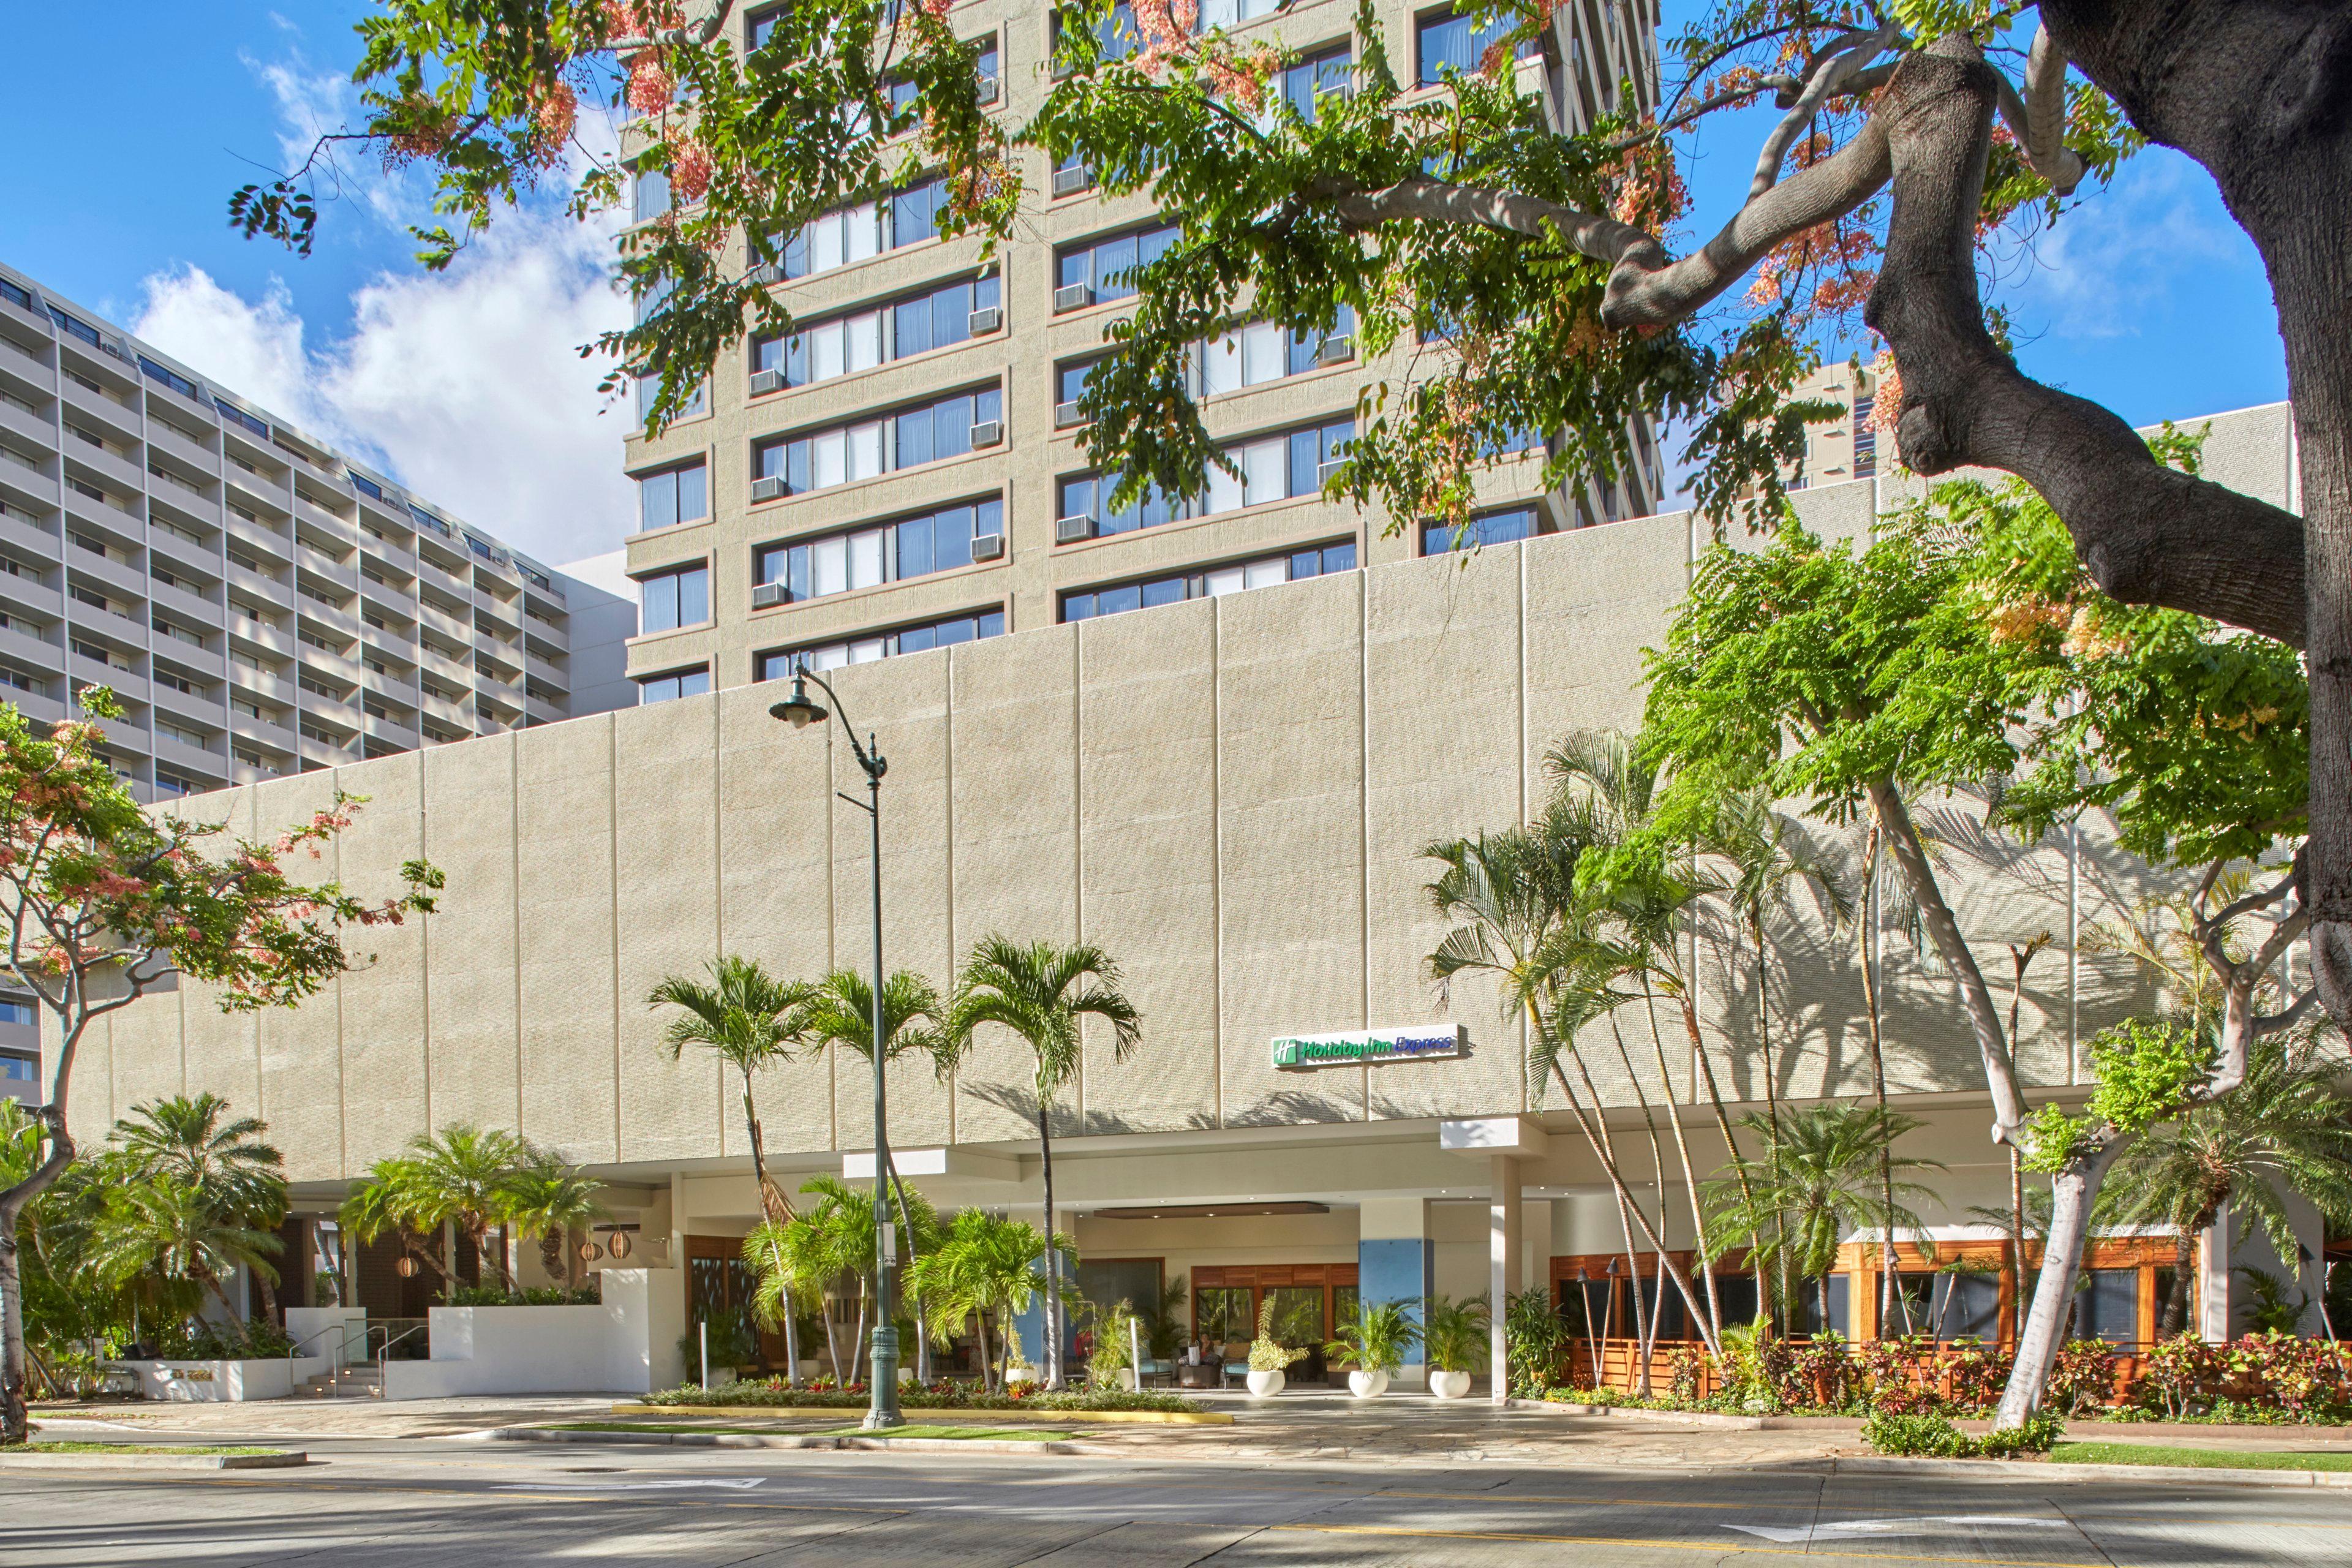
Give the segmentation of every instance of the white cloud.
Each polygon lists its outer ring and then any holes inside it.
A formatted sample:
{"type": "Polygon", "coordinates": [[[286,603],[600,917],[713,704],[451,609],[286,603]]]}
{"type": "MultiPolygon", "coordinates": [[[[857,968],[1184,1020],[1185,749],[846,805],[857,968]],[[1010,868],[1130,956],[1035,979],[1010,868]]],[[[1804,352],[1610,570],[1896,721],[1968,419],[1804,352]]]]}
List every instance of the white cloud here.
{"type": "MultiPolygon", "coordinates": [[[[245,299],[193,265],[150,275],[133,331],[224,385],[385,469],[423,496],[545,562],[568,561],[613,549],[631,527],[635,499],[621,468],[626,415],[595,390],[607,362],[577,352],[604,331],[625,324],[628,308],[611,282],[614,220],[580,224],[561,211],[561,191],[549,191],[497,218],[445,272],[381,268],[350,297],[349,328],[330,342],[308,329],[284,283],[274,278],[258,299],[245,299]]],[[[280,151],[297,167],[319,134],[345,124],[353,107],[347,79],[310,70],[297,49],[275,63],[246,62],[278,101],[280,151]]],[[[372,225],[406,248],[405,224],[421,216],[416,182],[349,167],[320,179],[324,222],[372,225]]],[[[603,140],[610,130],[583,116],[583,137],[603,140]]]]}
{"type": "Polygon", "coordinates": [[[2015,283],[2015,298],[2035,326],[2046,321],[2050,335],[2072,339],[2116,338],[2163,331],[2166,311],[2198,297],[2218,270],[2261,266],[2246,236],[2229,220],[2206,174],[2184,156],[2162,148],[2150,148],[2126,163],[2112,185],[2092,195],[2036,239],[2015,283]]]}

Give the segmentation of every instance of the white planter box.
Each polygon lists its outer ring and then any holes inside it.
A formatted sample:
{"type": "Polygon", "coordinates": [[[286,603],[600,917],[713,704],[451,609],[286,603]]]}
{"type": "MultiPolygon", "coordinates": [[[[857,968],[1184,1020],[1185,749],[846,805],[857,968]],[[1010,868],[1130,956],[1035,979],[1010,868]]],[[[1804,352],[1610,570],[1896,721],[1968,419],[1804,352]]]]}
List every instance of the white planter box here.
{"type": "Polygon", "coordinates": [[[1247,1384],[1251,1394],[1258,1396],[1270,1396],[1279,1393],[1286,1384],[1286,1373],[1281,1370],[1264,1371],[1253,1370],[1247,1373],[1247,1384]]]}
{"type": "Polygon", "coordinates": [[[1359,1369],[1349,1373],[1349,1384],[1352,1396],[1359,1399],[1375,1398],[1384,1394],[1389,1385],[1390,1376],[1385,1371],[1359,1369]]]}
{"type": "Polygon", "coordinates": [[[623,1363],[643,1364],[646,1345],[640,1324],[632,1355],[629,1315],[617,1301],[599,1305],[439,1307],[429,1309],[429,1360],[387,1361],[382,1370],[386,1398],[406,1399],[512,1394],[644,1392],[653,1384],[621,1371],[623,1363]]]}
{"type": "Polygon", "coordinates": [[[1429,1382],[1431,1393],[1439,1399],[1453,1400],[1463,1398],[1469,1393],[1472,1382],[1472,1374],[1465,1372],[1440,1371],[1430,1373],[1429,1382]]]}
{"type": "Polygon", "coordinates": [[[145,1399],[184,1403],[246,1402],[287,1397],[313,1376],[328,1372],[333,1363],[331,1357],[301,1356],[204,1361],[149,1360],[123,1363],[137,1372],[145,1399]]]}

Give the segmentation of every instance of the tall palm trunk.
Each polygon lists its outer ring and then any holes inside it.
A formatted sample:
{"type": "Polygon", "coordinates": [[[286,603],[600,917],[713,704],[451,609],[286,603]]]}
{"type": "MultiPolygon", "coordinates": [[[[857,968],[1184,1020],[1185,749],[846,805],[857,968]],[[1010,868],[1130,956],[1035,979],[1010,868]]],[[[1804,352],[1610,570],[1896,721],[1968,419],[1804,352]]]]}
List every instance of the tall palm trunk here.
{"type": "MultiPolygon", "coordinates": [[[[889,1162],[888,1173],[891,1186],[896,1194],[906,1239],[906,1255],[901,1270],[911,1270],[919,1259],[916,1249],[915,1231],[903,1186],[893,1159],[889,1162]]],[[[931,1380],[930,1352],[926,1310],[920,1300],[914,1301],[914,1320],[917,1338],[915,1376],[918,1383],[927,1385],[931,1380]]]]}
{"type": "MultiPolygon", "coordinates": [[[[1665,1234],[1667,1229],[1666,1205],[1663,1188],[1664,1148],[1654,1113],[1630,1057],[1630,1052],[1612,1015],[1612,1036],[1641,1112],[1653,1156],[1653,1188],[1656,1201],[1657,1223],[1653,1240],[1654,1270],[1663,1275],[1666,1262],[1665,1234]]],[[[1650,1354],[1657,1324],[1655,1316],[1643,1310],[1638,1276],[1633,1286],[1640,1324],[1641,1360],[1638,1392],[1646,1396],[1650,1391],[1650,1354]]],[[[1699,1315],[1696,1300],[1691,1303],[1692,1316],[1699,1315]]]]}
{"type": "MultiPolygon", "coordinates": [[[[789,1198],[768,1176],[765,1170],[762,1129],[756,1114],[751,1075],[747,1066],[743,1073],[743,1111],[754,1169],[755,1182],[763,1216],[771,1226],[781,1226],[797,1217],[789,1198]]],[[[783,1331],[786,1342],[787,1386],[797,1387],[799,1359],[795,1313],[788,1289],[784,1295],[783,1331]]],[[[783,1266],[780,1249],[772,1248],[772,1267],[781,1269],[783,1266]]]]}
{"type": "Polygon", "coordinates": [[[1055,1237],[1055,1213],[1054,1177],[1050,1137],[1050,1098],[1040,1085],[1038,1113],[1045,1198],[1045,1225],[1046,1257],[1046,1291],[1043,1315],[1046,1338],[1045,1369],[1046,1389],[1057,1391],[1065,1387],[1061,1321],[1060,1258],[1055,1237]]]}
{"type": "MultiPolygon", "coordinates": [[[[1881,830],[1874,817],[1866,832],[1864,860],[1864,921],[1859,947],[1874,1100],[1882,1118],[1888,1109],[1876,958],[1876,939],[1878,932],[1878,861],[1881,830]]],[[[1901,1303],[1903,1326],[1906,1333],[1911,1327],[1907,1301],[1898,1291],[1899,1264],[1894,1225],[1895,1208],[1890,1140],[1881,1138],[1877,1156],[1882,1207],[1882,1263],[1877,1335],[1883,1338],[1895,1318],[1897,1303],[1901,1303]]]]}
{"type": "MultiPolygon", "coordinates": [[[[1645,985],[1644,1008],[1667,1108],[1667,1114],[1684,1177],[1693,1226],[1695,1252],[1705,1288],[1707,1326],[1713,1332],[1704,1337],[1719,1339],[1722,1325],[1720,1308],[1697,1181],[1674,1091],[1670,1068],[1664,1048],[1654,1004],[1645,985]]],[[[1663,1307],[1663,1277],[1659,1306],[1663,1307]]]]}
{"type": "Polygon", "coordinates": [[[993,1361],[988,1327],[988,1312],[983,1309],[971,1313],[976,1331],[981,1379],[984,1392],[996,1393],[993,1361]]]}
{"type": "Polygon", "coordinates": [[[819,1297],[820,1317],[825,1334],[827,1355],[836,1387],[845,1387],[849,1380],[845,1376],[832,1299],[829,1294],[821,1290],[819,1297]]]}
{"type": "MultiPolygon", "coordinates": [[[[1759,1032],[1758,1039],[1769,1125],[1776,1131],[1766,1150],[1777,1187],[1779,1152],[1778,1131],[1780,1125],[1776,1059],[1769,1029],[1769,973],[1760,906],[1749,915],[1750,934],[1755,946],[1759,1032]]],[[[1772,1320],[1772,1301],[1780,1292],[1769,1285],[1764,1269],[1758,1269],[1759,1319],[1769,1326],[1772,1320]]],[[[1776,1209],[1774,1219],[1776,1248],[1775,1271],[1785,1274],[1787,1247],[1784,1216],[1776,1209]]],[[[1751,1190],[1744,1172],[1737,1164],[1743,1199],[1752,1202],[1751,1190]]]]}
{"type": "MultiPolygon", "coordinates": [[[[1695,998],[1686,984],[1680,999],[1685,1026],[1718,1131],[1726,1149],[1727,1159],[1742,1196],[1743,1205],[1752,1209],[1752,1187],[1740,1156],[1709,1054],[1705,1049],[1695,998]]],[[[1772,1293],[1760,1269],[1758,1274],[1759,1318],[1769,1322],[1772,1293]]],[[[1766,1063],[1768,1087],[1771,1071],[1768,1050],[1766,1063]]]]}

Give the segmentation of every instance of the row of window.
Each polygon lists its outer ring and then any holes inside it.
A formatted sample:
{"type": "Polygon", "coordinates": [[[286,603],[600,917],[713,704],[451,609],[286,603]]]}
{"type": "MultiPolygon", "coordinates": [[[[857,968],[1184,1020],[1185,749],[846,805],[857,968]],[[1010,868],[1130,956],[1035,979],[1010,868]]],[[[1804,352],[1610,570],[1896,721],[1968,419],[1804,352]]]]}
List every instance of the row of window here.
{"type": "Polygon", "coordinates": [[[1075,622],[1132,610],[1301,580],[1356,569],[1356,546],[1352,540],[1195,573],[1181,574],[1065,594],[1061,602],[1061,620],[1075,622]]]}
{"type": "Polygon", "coordinates": [[[783,679],[801,667],[824,671],[849,664],[858,664],[903,654],[931,650],[1003,635],[1005,628],[1002,608],[942,618],[835,642],[762,655],[758,665],[760,680],[783,679]]]}
{"type": "Polygon", "coordinates": [[[752,374],[776,372],[782,386],[799,387],[967,341],[973,335],[976,312],[1001,306],[1002,289],[1000,276],[993,274],[946,284],[858,311],[803,325],[792,335],[768,334],[752,340],[752,374]]]}
{"type": "Polygon", "coordinates": [[[768,499],[759,481],[775,480],[780,494],[796,494],[868,479],[919,464],[963,455],[1002,440],[1003,399],[1001,388],[992,386],[961,393],[875,418],[797,437],[774,438],[756,444],[753,449],[754,500],[768,499]]]}
{"type": "Polygon", "coordinates": [[[1153,486],[1141,498],[1122,507],[1111,504],[1118,482],[1116,475],[1091,473],[1063,478],[1057,494],[1057,542],[1089,536],[1107,536],[1193,517],[1212,515],[1272,501],[1317,494],[1335,465],[1341,461],[1353,437],[1353,420],[1342,419],[1241,442],[1223,448],[1224,455],[1239,470],[1238,476],[1213,465],[1208,474],[1206,494],[1192,500],[1171,498],[1153,486]]]}
{"type": "Polygon", "coordinates": [[[973,539],[995,536],[1000,552],[1003,525],[1002,498],[990,498],[891,521],[870,528],[802,541],[761,551],[757,558],[757,583],[782,585],[787,602],[796,602],[971,565],[974,558],[973,539]]]}

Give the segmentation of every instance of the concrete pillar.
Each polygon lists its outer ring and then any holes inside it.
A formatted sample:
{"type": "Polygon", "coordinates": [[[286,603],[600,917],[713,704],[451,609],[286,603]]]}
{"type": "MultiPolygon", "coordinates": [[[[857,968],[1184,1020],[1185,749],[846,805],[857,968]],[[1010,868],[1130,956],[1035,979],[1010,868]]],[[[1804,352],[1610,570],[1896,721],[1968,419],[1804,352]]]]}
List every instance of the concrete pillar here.
{"type": "Polygon", "coordinates": [[[1490,1158],[1489,1246],[1490,1361],[1490,1395],[1497,1404],[1509,1397],[1505,1321],[1508,1296],[1523,1287],[1524,1252],[1521,1226],[1520,1162],[1515,1154],[1495,1153],[1490,1158]]]}
{"type": "MultiPolygon", "coordinates": [[[[1433,1288],[1434,1248],[1429,1232],[1429,1201],[1416,1197],[1367,1197],[1359,1207],[1359,1297],[1366,1306],[1402,1301],[1416,1325],[1425,1322],[1425,1303],[1433,1288]]],[[[1399,1384],[1425,1384],[1427,1369],[1423,1350],[1417,1342],[1405,1357],[1396,1379],[1399,1384]]]]}

